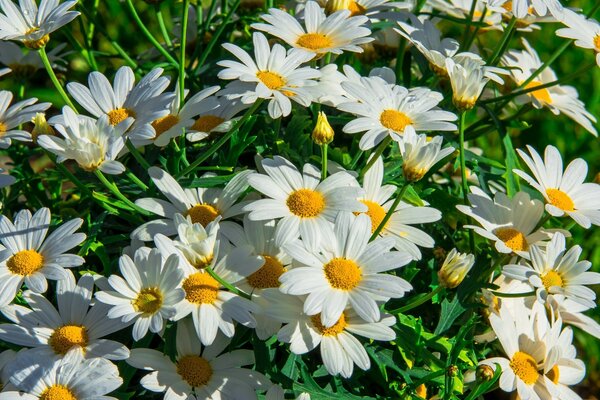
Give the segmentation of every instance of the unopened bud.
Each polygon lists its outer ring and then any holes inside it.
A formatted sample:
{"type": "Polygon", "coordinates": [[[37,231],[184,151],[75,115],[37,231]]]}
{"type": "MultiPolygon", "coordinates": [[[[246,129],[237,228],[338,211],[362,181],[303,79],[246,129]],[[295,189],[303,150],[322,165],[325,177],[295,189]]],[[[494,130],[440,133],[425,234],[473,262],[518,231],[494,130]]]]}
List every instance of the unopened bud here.
{"type": "Polygon", "coordinates": [[[321,145],[328,144],[332,142],[334,137],[334,131],[328,121],[326,116],[324,112],[319,112],[316,125],[312,133],[312,138],[315,143],[321,145]]]}
{"type": "Polygon", "coordinates": [[[418,397],[423,399],[427,399],[427,387],[424,385],[426,384],[421,384],[415,389],[415,393],[418,397]]]}
{"type": "Polygon", "coordinates": [[[481,381],[489,381],[493,378],[495,373],[493,368],[488,365],[479,365],[477,368],[476,373],[477,379],[481,381]]]}
{"type": "Polygon", "coordinates": [[[448,367],[447,372],[448,376],[453,377],[457,376],[459,371],[457,366],[456,365],[452,365],[448,367]]]}
{"type": "Polygon", "coordinates": [[[32,131],[32,138],[35,143],[37,139],[40,135],[51,135],[51,136],[55,135],[54,129],[48,124],[44,113],[38,113],[32,118],[31,122],[35,125],[32,131]]]}
{"type": "Polygon", "coordinates": [[[446,258],[441,268],[438,273],[439,284],[450,289],[457,287],[463,280],[474,264],[475,259],[472,254],[461,254],[456,249],[452,249],[446,258]]]}

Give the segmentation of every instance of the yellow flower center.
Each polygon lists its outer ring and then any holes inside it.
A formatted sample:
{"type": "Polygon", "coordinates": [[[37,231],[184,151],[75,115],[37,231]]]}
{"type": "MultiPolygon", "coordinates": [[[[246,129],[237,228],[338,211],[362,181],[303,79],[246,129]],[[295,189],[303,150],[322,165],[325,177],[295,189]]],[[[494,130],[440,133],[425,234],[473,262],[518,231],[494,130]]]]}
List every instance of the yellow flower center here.
{"type": "Polygon", "coordinates": [[[191,219],[193,223],[199,223],[205,227],[211,222],[215,220],[220,214],[217,208],[212,205],[204,203],[200,203],[202,204],[197,204],[188,210],[187,214],[191,219]]]}
{"type": "Polygon", "coordinates": [[[563,287],[563,280],[560,274],[554,270],[550,270],[542,275],[541,278],[543,284],[547,291],[548,290],[554,286],[563,287]]]}
{"type": "Polygon", "coordinates": [[[75,325],[64,325],[53,332],[48,341],[48,343],[52,348],[56,354],[65,355],[72,347],[79,346],[83,348],[87,346],[88,342],[88,336],[86,327],[75,325]]]}
{"type": "Polygon", "coordinates": [[[336,289],[345,290],[352,290],[359,284],[362,279],[361,267],[352,260],[341,258],[335,258],[324,265],[324,273],[331,286],[336,289]]]}
{"type": "Polygon", "coordinates": [[[267,255],[263,255],[265,263],[261,268],[249,276],[247,278],[248,284],[254,288],[259,289],[272,288],[276,288],[280,286],[279,278],[286,270],[281,262],[277,258],[267,255]]]}
{"type": "MultiPolygon", "coordinates": [[[[532,96],[542,103],[551,104],[553,103],[550,93],[547,88],[543,88],[527,93],[532,96]]],[[[541,81],[535,81],[535,80],[525,85],[524,89],[531,89],[542,85],[541,81]]]]}
{"type": "Polygon", "coordinates": [[[4,122],[0,121],[0,138],[5,133],[8,131],[8,126],[4,122]]]}
{"type": "Polygon", "coordinates": [[[412,120],[407,115],[402,112],[393,109],[389,109],[383,111],[380,116],[380,121],[383,126],[398,133],[402,133],[406,127],[412,124],[412,120]]]}
{"type": "Polygon", "coordinates": [[[286,80],[281,76],[279,74],[268,71],[259,71],[256,75],[265,86],[272,90],[278,90],[282,88],[286,84],[286,80]]]}
{"type": "Polygon", "coordinates": [[[109,118],[109,123],[113,126],[115,126],[129,117],[131,117],[135,118],[135,114],[136,113],[131,110],[123,108],[120,108],[109,111],[107,114],[109,118]]]}
{"type": "Polygon", "coordinates": [[[527,251],[528,245],[525,235],[519,231],[515,229],[511,228],[499,228],[494,231],[495,235],[508,247],[514,251],[527,251]]]}
{"type": "Polygon", "coordinates": [[[321,322],[321,315],[320,313],[311,317],[311,321],[314,327],[321,335],[326,336],[336,336],[345,330],[344,329],[347,325],[345,313],[342,314],[337,322],[333,326],[329,327],[325,327],[321,322]]]}
{"type": "MultiPolygon", "coordinates": [[[[377,228],[381,223],[385,217],[386,213],[383,207],[377,203],[369,200],[360,200],[363,204],[367,206],[368,210],[364,214],[370,217],[371,223],[371,233],[374,233],[377,228]]],[[[354,214],[359,214],[358,212],[354,214]]]]}
{"type": "Polygon", "coordinates": [[[292,214],[304,218],[310,218],[318,216],[325,208],[325,200],[323,195],[316,191],[309,189],[300,189],[291,193],[286,200],[286,204],[292,214]]]}
{"type": "Polygon", "coordinates": [[[323,34],[315,33],[307,33],[299,37],[297,41],[297,45],[301,47],[315,51],[325,49],[331,47],[333,43],[331,39],[327,35],[323,34]]]}
{"type": "Polygon", "coordinates": [[[357,2],[353,0],[354,1],[351,1],[347,9],[351,12],[351,16],[362,15],[368,10],[363,6],[357,2]]]}
{"type": "Polygon", "coordinates": [[[558,384],[559,383],[560,375],[558,365],[555,365],[546,375],[554,384],[558,384]]]}
{"type": "Polygon", "coordinates": [[[501,6],[507,11],[512,12],[512,0],[508,0],[501,6]]]}
{"type": "Polygon", "coordinates": [[[219,286],[219,283],[207,273],[201,272],[197,272],[187,277],[184,281],[182,285],[186,295],[185,296],[189,302],[197,304],[213,304],[217,298],[219,286]]]}
{"type": "Polygon", "coordinates": [[[154,129],[156,133],[156,138],[162,134],[170,129],[174,126],[179,122],[179,117],[175,115],[169,114],[154,121],[151,124],[154,129]]]}
{"type": "Polygon", "coordinates": [[[403,174],[406,180],[410,182],[415,182],[423,178],[423,176],[427,173],[428,169],[426,168],[420,168],[413,166],[409,166],[409,164],[403,164],[403,174]]]}
{"type": "Polygon", "coordinates": [[[44,258],[41,254],[34,250],[21,250],[13,255],[6,263],[8,270],[14,274],[25,276],[31,275],[43,267],[44,258]]]}
{"type": "Polygon", "coordinates": [[[179,359],[177,363],[177,372],[191,387],[200,387],[206,385],[209,381],[213,374],[213,370],[209,362],[200,356],[194,355],[188,355],[179,359]]]}
{"type": "Polygon", "coordinates": [[[191,128],[191,130],[202,132],[211,132],[215,128],[225,121],[223,118],[216,116],[210,115],[206,115],[198,118],[194,123],[191,128]]]}
{"type": "Polygon", "coordinates": [[[537,380],[539,376],[537,364],[533,357],[526,353],[518,351],[513,356],[510,362],[510,367],[514,372],[525,384],[530,385],[534,384],[537,380]]]}
{"type": "MultiPolygon", "coordinates": [[[[49,42],[50,36],[47,34],[38,39],[32,40],[27,40],[27,39],[22,41],[25,46],[30,49],[34,50],[38,50],[45,46],[49,42]]],[[[34,33],[39,31],[41,29],[38,27],[32,27],[25,32],[25,35],[29,35],[34,34],[34,33]]]]}
{"type": "Polygon", "coordinates": [[[133,306],[136,311],[151,315],[156,313],[161,307],[163,303],[163,295],[158,287],[149,287],[141,290],[137,297],[133,302],[133,306]]]}
{"type": "Polygon", "coordinates": [[[564,211],[574,211],[574,203],[570,196],[564,192],[558,189],[546,189],[546,193],[549,199],[549,202],[556,207],[564,211]]]}
{"type": "Polygon", "coordinates": [[[77,398],[70,389],[65,386],[61,385],[53,385],[43,391],[39,398],[41,400],[77,400],[77,398]]]}
{"type": "Polygon", "coordinates": [[[593,41],[595,48],[596,51],[599,52],[600,52],[600,34],[594,37],[593,41]]]}

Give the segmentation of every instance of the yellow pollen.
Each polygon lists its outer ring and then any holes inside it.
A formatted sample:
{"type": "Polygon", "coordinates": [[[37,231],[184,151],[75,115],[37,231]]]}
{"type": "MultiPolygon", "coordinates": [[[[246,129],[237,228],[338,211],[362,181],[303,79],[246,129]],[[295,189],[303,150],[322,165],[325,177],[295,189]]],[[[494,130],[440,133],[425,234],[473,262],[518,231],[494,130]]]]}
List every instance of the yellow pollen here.
{"type": "Polygon", "coordinates": [[[546,193],[548,197],[550,203],[556,207],[564,211],[574,211],[574,203],[570,196],[564,192],[558,189],[546,189],[546,193]]]}
{"type": "Polygon", "coordinates": [[[292,214],[304,218],[312,218],[317,216],[325,209],[325,200],[323,195],[316,191],[309,189],[300,189],[291,193],[286,200],[286,204],[292,214]]]}
{"type": "Polygon", "coordinates": [[[213,304],[217,298],[219,286],[219,283],[207,273],[201,272],[197,272],[187,277],[183,282],[182,286],[186,294],[186,298],[189,302],[197,304],[213,304]]]}
{"type": "Polygon", "coordinates": [[[131,110],[123,108],[120,108],[109,111],[107,114],[109,118],[109,123],[113,126],[115,126],[129,117],[131,117],[135,118],[135,113],[131,110]]]}
{"type": "MultiPolygon", "coordinates": [[[[49,42],[50,36],[47,34],[38,39],[32,40],[24,40],[22,41],[25,46],[30,49],[34,50],[38,50],[42,48],[43,47],[49,42]]],[[[39,31],[41,29],[38,27],[32,27],[25,32],[25,35],[29,35],[34,34],[34,33],[39,31]]]]}
{"type": "Polygon", "coordinates": [[[319,50],[326,49],[332,46],[333,42],[328,36],[324,34],[314,33],[307,33],[299,37],[297,41],[297,45],[301,47],[309,49],[315,51],[319,50]]]}
{"type": "Polygon", "coordinates": [[[331,286],[336,289],[345,290],[352,290],[359,284],[362,279],[362,274],[361,269],[358,264],[351,260],[343,258],[335,258],[324,265],[324,273],[331,286]]]}
{"type": "Polygon", "coordinates": [[[533,385],[537,380],[539,376],[537,364],[533,357],[526,353],[518,351],[513,356],[510,362],[510,367],[514,372],[525,384],[529,385],[533,385]]]}
{"type": "Polygon", "coordinates": [[[502,6],[506,11],[512,12],[512,0],[508,0],[510,1],[506,1],[502,6]]]}
{"type": "MultiPolygon", "coordinates": [[[[371,219],[371,233],[374,233],[377,228],[383,220],[386,214],[385,210],[382,206],[375,202],[367,200],[360,200],[363,204],[367,206],[368,210],[364,213],[371,219]]],[[[358,212],[354,214],[359,214],[358,212]]]]}
{"type": "Polygon", "coordinates": [[[0,138],[5,133],[8,131],[8,127],[4,122],[0,121],[0,138]]]}
{"type": "Polygon", "coordinates": [[[209,362],[200,356],[192,355],[188,355],[179,359],[177,363],[177,372],[191,387],[200,387],[206,385],[209,381],[213,374],[213,370],[209,362]]]}
{"type": "Polygon", "coordinates": [[[65,386],[61,385],[53,385],[43,391],[39,398],[41,400],[77,400],[77,398],[70,389],[65,386]]]}
{"type": "Polygon", "coordinates": [[[154,129],[156,133],[156,138],[162,134],[170,129],[174,126],[179,122],[179,117],[175,115],[169,114],[154,121],[151,124],[154,129]]]}
{"type": "Polygon", "coordinates": [[[64,325],[53,332],[48,341],[49,344],[56,354],[65,355],[72,347],[79,346],[83,348],[87,346],[88,342],[88,335],[85,327],[76,325],[64,325]]]}
{"type": "Polygon", "coordinates": [[[280,286],[279,278],[286,270],[281,262],[277,258],[267,255],[263,255],[265,263],[261,268],[249,276],[247,278],[248,284],[254,288],[259,289],[272,288],[276,288],[280,286]]]}
{"type": "Polygon", "coordinates": [[[194,123],[191,128],[191,130],[202,132],[211,132],[215,128],[225,121],[223,118],[216,116],[210,115],[206,115],[198,118],[194,123]]]}
{"type": "MultiPolygon", "coordinates": [[[[534,97],[539,101],[548,104],[552,104],[553,102],[550,93],[547,88],[543,88],[528,93],[529,95],[534,97]]],[[[531,89],[542,85],[541,81],[535,81],[535,80],[525,85],[524,89],[531,89]]]]}
{"type": "Polygon", "coordinates": [[[336,336],[345,330],[344,329],[347,325],[345,313],[342,314],[337,322],[333,326],[329,327],[325,327],[321,322],[321,315],[320,313],[311,317],[311,321],[314,327],[321,335],[326,336],[336,336]]]}
{"type": "Polygon", "coordinates": [[[550,270],[542,275],[541,278],[543,284],[547,291],[548,290],[554,286],[563,287],[564,282],[560,274],[554,270],[550,270]]]}
{"type": "Polygon", "coordinates": [[[362,15],[367,11],[367,9],[356,1],[352,0],[348,6],[348,10],[351,12],[351,16],[362,15]]]}
{"type": "Polygon", "coordinates": [[[559,383],[560,375],[558,365],[555,365],[546,375],[554,384],[558,384],[559,383]]]}
{"type": "Polygon", "coordinates": [[[187,216],[190,216],[192,223],[199,223],[205,227],[211,222],[215,220],[220,214],[219,210],[212,205],[205,203],[201,203],[194,206],[187,211],[187,216]]]}
{"type": "Polygon", "coordinates": [[[408,126],[412,124],[412,120],[408,116],[402,112],[395,110],[391,109],[387,109],[382,112],[380,116],[380,121],[383,126],[398,133],[403,133],[404,129],[408,126]]]}
{"type": "Polygon", "coordinates": [[[156,313],[161,307],[163,303],[163,295],[159,288],[155,287],[149,287],[141,290],[137,297],[133,302],[133,306],[136,311],[151,315],[156,313]]]}
{"type": "Polygon", "coordinates": [[[600,52],[600,34],[594,37],[593,41],[595,48],[596,51],[599,52],[600,52]]]}
{"type": "Polygon", "coordinates": [[[272,90],[278,90],[282,88],[286,84],[286,80],[281,76],[279,74],[268,71],[259,71],[256,75],[265,86],[272,90]]]}
{"type": "Polygon", "coordinates": [[[403,174],[406,180],[410,182],[415,182],[423,178],[423,176],[429,171],[425,168],[408,167],[404,165],[403,166],[403,174]]]}
{"type": "Polygon", "coordinates": [[[34,250],[23,250],[16,253],[10,258],[8,260],[6,264],[9,271],[15,274],[23,276],[27,276],[32,274],[39,270],[43,267],[44,258],[41,254],[34,250]]]}
{"type": "Polygon", "coordinates": [[[499,228],[494,231],[495,235],[508,247],[514,251],[527,251],[528,245],[525,235],[519,231],[515,229],[511,228],[499,228]]]}

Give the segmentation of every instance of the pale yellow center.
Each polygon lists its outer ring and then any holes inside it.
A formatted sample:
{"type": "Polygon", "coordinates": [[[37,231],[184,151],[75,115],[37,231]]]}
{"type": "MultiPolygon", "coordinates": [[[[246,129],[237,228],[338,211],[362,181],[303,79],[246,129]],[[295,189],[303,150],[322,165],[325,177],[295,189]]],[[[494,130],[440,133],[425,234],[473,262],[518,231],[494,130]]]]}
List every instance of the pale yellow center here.
{"type": "Polygon", "coordinates": [[[4,122],[0,121],[0,138],[5,133],[8,131],[8,127],[4,122]]]}
{"type": "Polygon", "coordinates": [[[179,122],[179,117],[175,115],[169,114],[154,121],[151,124],[154,129],[156,133],[156,138],[162,134],[170,129],[174,126],[179,122]]]}
{"type": "Polygon", "coordinates": [[[514,251],[527,251],[528,245],[525,235],[519,231],[515,229],[511,228],[499,228],[494,231],[495,235],[508,247],[514,251]]]}
{"type": "Polygon", "coordinates": [[[536,362],[533,357],[526,353],[518,351],[514,354],[510,362],[510,367],[514,372],[525,384],[529,385],[533,385],[538,379],[539,375],[536,362]]]}
{"type": "Polygon", "coordinates": [[[213,374],[212,368],[209,362],[200,356],[192,355],[188,355],[179,359],[177,363],[177,372],[191,387],[200,387],[206,385],[209,381],[213,374]]]}
{"type": "Polygon", "coordinates": [[[380,116],[380,121],[383,126],[398,133],[402,133],[406,127],[412,124],[412,120],[407,115],[402,112],[393,109],[389,109],[383,111],[380,116]]]}
{"type": "Polygon", "coordinates": [[[564,211],[574,211],[574,203],[570,196],[564,192],[558,189],[546,189],[546,193],[548,197],[550,203],[556,207],[564,211]]]}
{"type": "Polygon", "coordinates": [[[594,37],[593,41],[595,48],[596,51],[599,52],[600,52],[600,34],[594,37]]]}
{"type": "Polygon", "coordinates": [[[216,116],[210,115],[206,115],[198,118],[193,124],[191,129],[195,131],[204,132],[211,132],[215,128],[225,121],[223,118],[216,116]]]}
{"type": "Polygon", "coordinates": [[[78,346],[85,348],[88,343],[88,336],[86,327],[75,325],[64,325],[53,332],[48,341],[48,343],[52,348],[56,354],[65,355],[72,347],[78,346]]]}
{"type": "Polygon", "coordinates": [[[558,365],[556,365],[545,375],[555,384],[559,384],[560,374],[558,366],[558,365]]]}
{"type": "Polygon", "coordinates": [[[77,400],[77,398],[70,389],[65,386],[61,385],[53,385],[43,391],[39,398],[41,400],[77,400]]]}
{"type": "Polygon", "coordinates": [[[356,1],[352,0],[349,5],[347,9],[351,12],[351,16],[362,15],[367,11],[367,9],[356,1]]]}
{"type": "Polygon", "coordinates": [[[285,86],[286,82],[284,78],[278,74],[268,71],[259,71],[256,75],[265,86],[272,90],[278,90],[285,86]]]}
{"type": "Polygon", "coordinates": [[[109,111],[107,114],[109,118],[109,123],[113,126],[115,126],[129,117],[134,117],[135,119],[135,113],[131,110],[123,108],[120,108],[109,111]]]}
{"type": "Polygon", "coordinates": [[[342,314],[339,319],[333,326],[329,327],[325,327],[321,322],[321,314],[317,314],[311,317],[311,322],[314,327],[321,335],[326,336],[336,336],[342,332],[343,332],[347,325],[345,313],[342,314]]]}
{"type": "Polygon", "coordinates": [[[304,218],[312,218],[317,216],[325,209],[325,197],[320,193],[310,189],[300,189],[291,193],[286,200],[286,204],[292,214],[304,218]]]}
{"type": "Polygon", "coordinates": [[[369,200],[360,200],[363,204],[367,206],[368,210],[364,214],[370,217],[371,223],[371,233],[374,233],[377,228],[381,223],[385,217],[386,213],[383,207],[377,203],[369,200]]]}
{"type": "Polygon", "coordinates": [[[199,223],[205,227],[211,222],[215,220],[220,214],[218,210],[214,206],[210,204],[203,203],[201,204],[197,204],[191,208],[187,211],[187,215],[192,219],[192,223],[199,223]]]}
{"type": "Polygon", "coordinates": [[[185,297],[189,302],[197,304],[213,304],[217,298],[219,286],[219,283],[207,273],[201,272],[197,272],[187,277],[184,281],[182,285],[185,292],[185,297]]]}
{"type": "Polygon", "coordinates": [[[247,278],[248,284],[254,288],[259,289],[272,288],[276,288],[280,286],[279,278],[286,270],[281,262],[277,258],[267,255],[263,255],[265,263],[261,268],[249,276],[247,278]]]}
{"type": "MultiPolygon", "coordinates": [[[[549,91],[545,88],[542,88],[528,93],[529,95],[534,97],[539,101],[548,104],[552,104],[552,99],[549,91]]],[[[542,83],[535,80],[525,85],[525,89],[531,89],[542,85],[542,83]]]]}
{"type": "Polygon", "coordinates": [[[136,311],[141,312],[145,314],[154,314],[159,311],[162,306],[163,302],[163,295],[159,288],[155,287],[149,287],[141,290],[137,297],[133,302],[133,306],[136,311]]]}
{"type": "Polygon", "coordinates": [[[298,46],[309,49],[315,51],[326,49],[331,47],[333,43],[331,39],[327,35],[323,34],[315,33],[307,33],[300,36],[296,42],[298,46]]]}
{"type": "Polygon", "coordinates": [[[324,265],[324,273],[332,288],[349,291],[355,288],[359,284],[362,279],[362,271],[358,264],[352,260],[341,258],[335,258],[324,265]]]}
{"type": "Polygon", "coordinates": [[[554,270],[550,270],[542,275],[541,278],[543,284],[547,291],[548,290],[554,286],[563,287],[564,282],[560,274],[554,270]]]}
{"type": "Polygon", "coordinates": [[[41,254],[34,250],[23,250],[16,253],[10,258],[8,260],[6,264],[9,271],[16,275],[27,276],[36,272],[43,267],[44,258],[41,254]]]}

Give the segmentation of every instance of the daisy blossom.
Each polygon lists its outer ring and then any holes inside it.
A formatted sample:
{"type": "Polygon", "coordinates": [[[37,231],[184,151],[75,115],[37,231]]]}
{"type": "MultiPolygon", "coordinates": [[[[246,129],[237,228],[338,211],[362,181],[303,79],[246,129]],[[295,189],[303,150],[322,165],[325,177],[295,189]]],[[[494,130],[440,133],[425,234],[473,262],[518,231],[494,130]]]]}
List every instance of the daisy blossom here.
{"type": "Polygon", "coordinates": [[[172,319],[177,311],[176,305],[181,301],[185,294],[180,286],[182,277],[181,271],[177,268],[178,258],[174,255],[169,256],[165,262],[159,250],[143,247],[136,250],[134,261],[127,255],[120,256],[119,267],[124,278],[112,274],[107,280],[112,290],[101,291],[96,293],[96,299],[103,303],[112,306],[107,314],[108,318],[119,318],[126,323],[135,320],[132,335],[134,340],[138,341],[146,335],[149,328],[151,332],[158,333],[163,329],[165,319],[172,319]]]}
{"type": "Polygon", "coordinates": [[[575,45],[585,49],[593,49],[596,53],[596,61],[599,67],[600,65],[600,23],[596,20],[592,18],[587,18],[583,15],[566,8],[563,8],[562,12],[559,15],[559,20],[567,27],[556,30],[556,36],[563,37],[575,40],[575,45]]]}
{"type": "Polygon", "coordinates": [[[341,54],[345,51],[356,52],[362,52],[360,45],[371,42],[373,38],[369,37],[371,30],[364,25],[369,19],[365,16],[351,16],[350,10],[340,10],[328,16],[316,1],[307,1],[304,10],[304,26],[295,18],[286,12],[275,8],[269,9],[269,14],[262,15],[262,19],[268,23],[258,23],[252,24],[252,28],[263,31],[280,38],[291,46],[311,52],[313,57],[319,55],[327,53],[341,54]]]}
{"type": "Polygon", "coordinates": [[[321,182],[321,175],[319,170],[310,164],[305,164],[302,173],[289,161],[276,155],[273,159],[265,159],[260,162],[266,174],[253,174],[248,177],[248,183],[256,190],[264,194],[270,198],[253,201],[244,207],[244,211],[248,211],[249,219],[255,221],[275,219],[281,219],[278,223],[278,231],[285,237],[296,237],[301,236],[304,241],[312,246],[319,242],[323,231],[329,229],[329,222],[333,222],[339,211],[363,212],[368,209],[357,200],[363,190],[358,186],[354,177],[346,172],[339,172],[329,176],[321,182]]]}
{"type": "Polygon", "coordinates": [[[544,16],[550,13],[554,15],[559,15],[564,10],[559,0],[512,0],[506,2],[504,6],[506,8],[510,7],[514,16],[520,19],[524,18],[534,10],[539,16],[544,16]]]}
{"type": "MultiPolygon", "coordinates": [[[[17,77],[24,78],[29,77],[38,70],[45,68],[38,52],[34,51],[24,51],[23,48],[12,42],[0,42],[0,64],[6,65],[17,77]]],[[[46,53],[53,68],[62,71],[66,71],[64,65],[66,62],[60,54],[66,48],[66,43],[62,43],[46,53]]]]}
{"type": "Polygon", "coordinates": [[[455,148],[451,146],[441,148],[443,140],[442,136],[435,136],[430,139],[424,134],[417,135],[414,131],[407,130],[398,143],[403,161],[402,160],[403,175],[408,182],[414,182],[422,179],[427,172],[437,163],[450,155],[454,152],[455,148]]]}
{"type": "Polygon", "coordinates": [[[209,110],[204,110],[198,115],[186,136],[187,140],[191,142],[196,142],[208,137],[212,134],[224,133],[232,129],[235,123],[240,118],[235,116],[250,106],[244,103],[240,100],[234,99],[227,99],[224,97],[213,97],[217,104],[216,108],[209,110]]]}
{"type": "Polygon", "coordinates": [[[2,90],[0,93],[0,149],[8,148],[11,144],[11,139],[27,142],[33,141],[30,133],[19,128],[20,125],[31,120],[37,113],[46,111],[52,105],[49,103],[43,103],[35,104],[38,98],[33,98],[18,102],[10,106],[13,99],[13,94],[9,91],[2,90]]]}
{"type": "Polygon", "coordinates": [[[152,349],[138,348],[132,350],[131,356],[126,362],[137,368],[152,372],[144,376],[140,382],[143,387],[153,392],[165,393],[164,399],[210,400],[229,399],[257,399],[256,390],[265,390],[268,384],[267,378],[259,372],[248,369],[242,366],[254,364],[254,353],[250,350],[235,350],[220,355],[230,342],[221,336],[211,346],[203,347],[195,335],[193,326],[190,320],[186,319],[178,322],[177,326],[176,343],[177,354],[174,361],[161,352],[152,349]]]}
{"type": "Polygon", "coordinates": [[[590,308],[580,303],[570,299],[566,299],[563,295],[553,295],[548,298],[547,303],[551,308],[555,316],[563,321],[563,323],[574,326],[591,335],[600,340],[600,324],[594,319],[584,314],[584,312],[588,311],[590,308]]]}
{"type": "Polygon", "coordinates": [[[62,224],[46,238],[51,220],[49,208],[42,208],[32,216],[30,210],[22,210],[15,215],[13,224],[5,215],[0,215],[0,276],[0,308],[10,303],[14,298],[24,282],[30,290],[41,294],[47,290],[47,279],[57,280],[64,279],[68,273],[63,269],[82,265],[85,261],[82,257],[66,252],[82,243],[86,237],[84,233],[74,233],[82,225],[83,220],[78,218],[70,220],[62,224]]]}
{"type": "Polygon", "coordinates": [[[451,289],[457,287],[464,279],[467,274],[471,269],[475,262],[475,257],[473,254],[465,253],[459,253],[454,247],[446,257],[438,273],[438,278],[441,285],[451,289]]]}
{"type": "Polygon", "coordinates": [[[520,176],[543,195],[547,203],[545,207],[547,212],[557,217],[568,215],[581,226],[588,229],[593,225],[600,225],[600,185],[593,183],[584,183],[588,169],[587,164],[581,157],[571,161],[563,173],[563,162],[559,151],[554,146],[548,145],[545,150],[543,161],[533,147],[527,146],[531,157],[521,150],[517,150],[520,156],[532,172],[533,177],[522,171],[515,169],[514,173],[520,176]]]}
{"type": "Polygon", "coordinates": [[[226,69],[219,72],[218,78],[228,80],[237,80],[226,87],[220,94],[229,99],[234,99],[240,97],[242,102],[248,104],[255,103],[258,98],[270,100],[268,107],[269,115],[274,119],[291,114],[291,99],[306,107],[311,103],[312,97],[306,88],[317,83],[313,80],[321,75],[318,71],[309,67],[299,67],[312,58],[312,53],[296,49],[285,50],[283,46],[276,44],[271,49],[265,36],[261,33],[255,31],[253,38],[255,61],[249,54],[239,47],[229,43],[223,44],[224,48],[238,58],[242,62],[226,60],[216,63],[226,69]]]}

